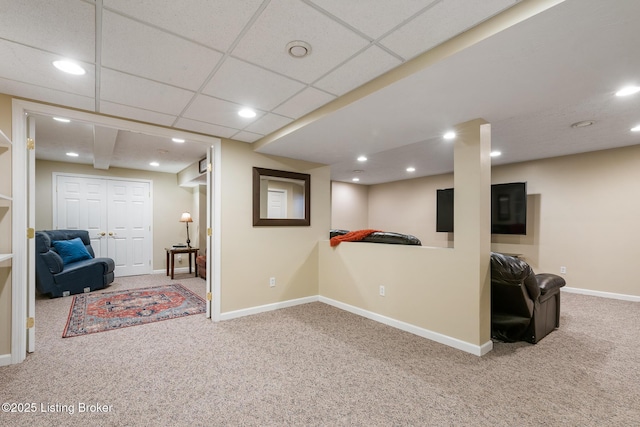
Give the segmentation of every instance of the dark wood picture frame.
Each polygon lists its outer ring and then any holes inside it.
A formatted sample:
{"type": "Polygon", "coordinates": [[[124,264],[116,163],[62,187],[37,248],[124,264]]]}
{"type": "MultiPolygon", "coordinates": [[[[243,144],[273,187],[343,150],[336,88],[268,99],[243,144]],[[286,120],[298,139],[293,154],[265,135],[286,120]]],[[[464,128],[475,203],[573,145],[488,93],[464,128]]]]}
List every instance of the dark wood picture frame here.
{"type": "Polygon", "coordinates": [[[199,161],[199,173],[205,173],[207,170],[207,158],[205,157],[199,161]]]}
{"type": "Polygon", "coordinates": [[[253,226],[310,226],[310,206],[311,202],[310,193],[310,176],[309,174],[253,167],[253,226]],[[261,218],[260,213],[261,200],[260,199],[260,179],[264,176],[304,181],[304,218],[300,219],[277,219],[261,218]]]}

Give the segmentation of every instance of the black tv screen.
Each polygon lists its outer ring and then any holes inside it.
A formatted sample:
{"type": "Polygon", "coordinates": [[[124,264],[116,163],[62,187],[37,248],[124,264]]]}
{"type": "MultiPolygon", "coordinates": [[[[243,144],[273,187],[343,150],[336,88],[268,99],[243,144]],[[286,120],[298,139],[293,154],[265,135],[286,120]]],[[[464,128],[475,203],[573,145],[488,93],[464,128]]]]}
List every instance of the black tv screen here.
{"type": "Polygon", "coordinates": [[[437,190],[437,205],[436,232],[454,232],[454,198],[453,187],[448,189],[441,189],[437,190]]]}
{"type": "MultiPolygon", "coordinates": [[[[516,183],[495,184],[491,186],[491,234],[507,234],[526,235],[526,220],[527,202],[526,182],[514,182],[516,183]]],[[[436,229],[437,232],[453,232],[454,228],[453,224],[454,220],[454,193],[452,188],[437,190],[436,229]]]]}

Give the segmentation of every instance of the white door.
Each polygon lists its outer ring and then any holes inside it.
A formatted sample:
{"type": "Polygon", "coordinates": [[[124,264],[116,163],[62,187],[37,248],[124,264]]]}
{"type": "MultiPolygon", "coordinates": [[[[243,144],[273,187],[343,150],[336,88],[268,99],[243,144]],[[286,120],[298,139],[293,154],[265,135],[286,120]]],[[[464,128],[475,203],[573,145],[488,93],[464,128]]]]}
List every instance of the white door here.
{"type": "Polygon", "coordinates": [[[145,274],[149,273],[150,265],[150,257],[147,243],[150,231],[149,216],[149,204],[150,190],[148,182],[135,182],[108,180],[107,196],[108,216],[107,226],[108,246],[107,255],[114,260],[116,268],[115,272],[117,276],[127,276],[145,274]]]}
{"type": "Polygon", "coordinates": [[[97,257],[108,257],[115,260],[115,276],[126,276],[151,273],[151,220],[150,183],[145,181],[131,181],[63,175],[57,175],[56,184],[56,205],[53,224],[55,229],[81,229],[89,231],[92,247],[97,257]]]}
{"type": "Polygon", "coordinates": [[[268,192],[268,218],[272,219],[287,218],[287,194],[286,190],[273,190],[269,189],[268,192]]]}
{"type": "Polygon", "coordinates": [[[54,217],[54,229],[75,229],[88,231],[93,249],[96,257],[107,257],[107,231],[108,227],[107,214],[107,188],[105,179],[58,175],[56,180],[57,222],[54,217]]]}

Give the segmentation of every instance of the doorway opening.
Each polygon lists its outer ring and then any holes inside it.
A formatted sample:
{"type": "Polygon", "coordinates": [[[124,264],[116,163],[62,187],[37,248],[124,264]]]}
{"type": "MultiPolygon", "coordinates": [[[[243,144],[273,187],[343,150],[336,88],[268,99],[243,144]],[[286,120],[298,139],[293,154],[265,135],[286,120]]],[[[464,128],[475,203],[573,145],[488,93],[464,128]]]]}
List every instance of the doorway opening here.
{"type": "MultiPolygon", "coordinates": [[[[177,136],[187,139],[204,147],[206,163],[211,166],[207,169],[205,184],[207,189],[206,216],[206,246],[207,266],[207,316],[218,322],[220,318],[220,282],[219,277],[220,219],[220,142],[218,138],[172,129],[48,105],[13,99],[12,121],[15,155],[13,159],[14,203],[13,230],[36,229],[35,212],[41,208],[35,198],[35,152],[27,149],[27,138],[33,130],[32,126],[28,123],[29,117],[40,116],[50,119],[54,117],[63,117],[70,120],[92,125],[102,135],[107,134],[106,148],[100,144],[93,147],[94,151],[110,150],[114,157],[118,149],[115,145],[109,146],[109,141],[117,133],[124,132],[127,137],[136,134],[151,138],[169,140],[177,136]]],[[[13,238],[15,255],[12,277],[12,363],[20,363],[26,356],[26,352],[35,350],[34,329],[25,329],[23,319],[27,317],[35,317],[35,261],[33,239],[24,239],[24,235],[14,232],[13,238]]],[[[92,165],[98,169],[104,166],[105,152],[101,152],[92,165]]],[[[58,154],[70,151],[61,143],[56,148],[58,154]]],[[[163,246],[172,242],[155,242],[153,252],[158,252],[157,245],[163,246]]],[[[197,167],[204,159],[194,158],[197,167]]],[[[39,149],[36,136],[35,151],[39,149]]],[[[53,208],[49,206],[43,206],[51,212],[53,208]]],[[[163,224],[154,224],[155,229],[163,224]]],[[[155,253],[151,259],[157,258],[155,253]]]]}

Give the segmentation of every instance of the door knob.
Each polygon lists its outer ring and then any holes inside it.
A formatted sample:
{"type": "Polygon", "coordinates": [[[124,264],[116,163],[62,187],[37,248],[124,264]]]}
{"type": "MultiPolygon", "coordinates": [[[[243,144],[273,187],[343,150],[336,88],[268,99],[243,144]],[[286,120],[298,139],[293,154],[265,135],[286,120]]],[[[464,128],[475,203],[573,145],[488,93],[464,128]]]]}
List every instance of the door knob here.
{"type": "Polygon", "coordinates": [[[100,236],[103,237],[107,234],[105,232],[96,233],[100,236]]]}
{"type": "Polygon", "coordinates": [[[109,236],[114,236],[117,234],[114,232],[109,232],[109,236]]]}

